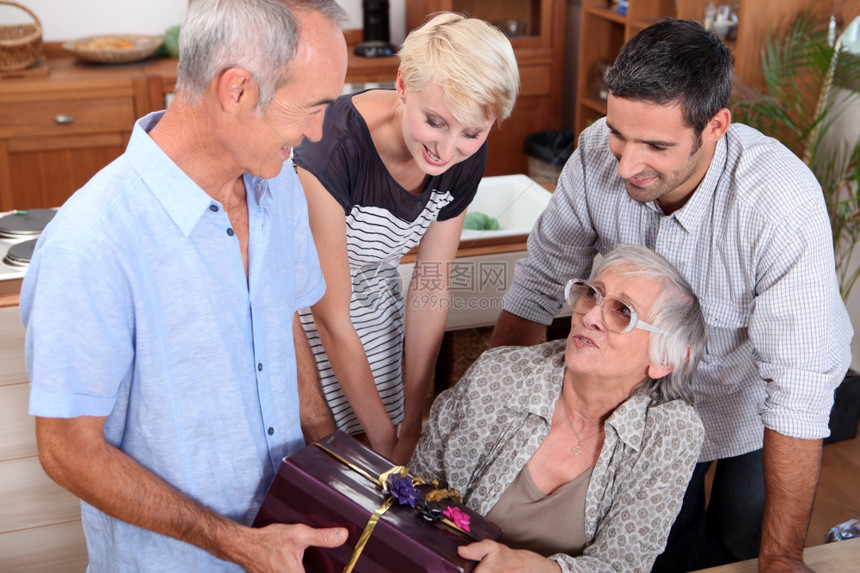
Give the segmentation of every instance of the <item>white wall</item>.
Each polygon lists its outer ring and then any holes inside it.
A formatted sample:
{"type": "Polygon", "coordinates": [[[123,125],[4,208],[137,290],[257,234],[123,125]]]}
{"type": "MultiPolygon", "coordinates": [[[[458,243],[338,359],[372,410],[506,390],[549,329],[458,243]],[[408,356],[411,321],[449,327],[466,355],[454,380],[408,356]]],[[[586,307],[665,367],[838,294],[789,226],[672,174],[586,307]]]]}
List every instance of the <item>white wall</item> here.
{"type": "MultiPolygon", "coordinates": [[[[145,34],[160,35],[168,28],[182,22],[186,11],[188,0],[15,0],[36,14],[43,26],[43,41],[52,42],[102,34],[145,34]]],[[[390,7],[391,41],[398,46],[405,36],[405,0],[389,0],[390,7]]],[[[362,29],[361,0],[338,0],[348,13],[347,29],[362,29]]],[[[32,21],[22,10],[0,5],[0,23],[18,23],[32,21]]]]}

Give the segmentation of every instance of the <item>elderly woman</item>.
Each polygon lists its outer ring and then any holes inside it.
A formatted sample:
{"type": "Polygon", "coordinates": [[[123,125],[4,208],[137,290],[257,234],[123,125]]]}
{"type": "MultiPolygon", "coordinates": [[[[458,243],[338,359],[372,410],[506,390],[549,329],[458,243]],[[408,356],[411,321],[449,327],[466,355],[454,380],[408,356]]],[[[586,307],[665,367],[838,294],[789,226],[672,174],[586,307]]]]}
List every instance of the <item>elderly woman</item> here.
{"type": "Polygon", "coordinates": [[[500,30],[479,19],[443,11],[409,34],[399,52],[400,64],[393,90],[372,89],[340,97],[326,111],[323,138],[318,142],[308,141],[294,150],[294,161],[308,200],[309,217],[327,287],[324,297],[313,307],[300,313],[317,365],[325,397],[338,429],[353,434],[363,434],[375,450],[401,464],[408,460],[420,436],[425,401],[445,326],[447,307],[425,301],[447,299],[449,266],[455,257],[467,207],[475,195],[486,164],[488,135],[492,127],[511,115],[519,87],[518,67],[511,43],[500,30]],[[404,301],[397,267],[401,256],[417,246],[415,270],[404,301]]]}
{"type": "Polygon", "coordinates": [[[567,283],[567,300],[573,310],[569,338],[532,347],[502,347],[485,352],[454,387],[440,395],[432,407],[430,420],[409,465],[414,474],[441,479],[460,491],[466,504],[503,527],[502,544],[487,540],[460,548],[461,556],[482,561],[476,570],[573,571],[647,571],[662,550],[681,503],[703,439],[703,427],[692,406],[692,376],[704,346],[705,328],[699,304],[686,279],[666,260],[649,249],[623,244],[603,258],[588,281],[575,278],[567,283]]]}

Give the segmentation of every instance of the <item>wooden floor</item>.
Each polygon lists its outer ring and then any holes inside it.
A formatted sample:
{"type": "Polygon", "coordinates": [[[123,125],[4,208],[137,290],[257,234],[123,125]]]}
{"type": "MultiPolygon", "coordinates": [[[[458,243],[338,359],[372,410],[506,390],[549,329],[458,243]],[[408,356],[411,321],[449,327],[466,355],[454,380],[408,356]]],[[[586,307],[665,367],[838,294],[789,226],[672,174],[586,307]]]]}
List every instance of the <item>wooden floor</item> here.
{"type": "MultiPolygon", "coordinates": [[[[825,445],[823,450],[821,475],[806,540],[806,547],[821,545],[825,542],[825,536],[830,529],[848,520],[860,518],[860,421],[858,421],[858,437],[825,445]]],[[[708,492],[714,465],[706,477],[706,490],[708,492]]]]}
{"type": "Polygon", "coordinates": [[[821,475],[806,542],[807,547],[823,544],[826,531],[839,524],[853,518],[860,518],[860,424],[858,424],[858,437],[830,444],[824,446],[821,475]]]}

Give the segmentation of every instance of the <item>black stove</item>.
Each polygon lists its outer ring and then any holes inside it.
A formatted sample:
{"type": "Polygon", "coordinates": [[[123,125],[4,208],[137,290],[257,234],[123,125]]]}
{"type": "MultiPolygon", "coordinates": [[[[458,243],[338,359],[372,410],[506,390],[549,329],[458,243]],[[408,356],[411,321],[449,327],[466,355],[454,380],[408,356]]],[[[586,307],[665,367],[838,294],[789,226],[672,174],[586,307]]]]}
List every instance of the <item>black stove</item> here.
{"type": "Polygon", "coordinates": [[[26,267],[29,263],[31,259],[38,239],[29,239],[25,241],[11,245],[8,249],[4,258],[2,259],[3,263],[15,267],[26,267]]]}
{"type": "Polygon", "coordinates": [[[25,211],[21,210],[13,211],[0,215],[0,280],[7,279],[21,278],[25,272],[32,256],[37,238],[56,213],[56,209],[33,209],[25,211]]]}
{"type": "Polygon", "coordinates": [[[22,210],[12,212],[0,217],[0,237],[15,239],[37,237],[44,229],[57,212],[53,209],[33,209],[24,211],[22,210]]]}

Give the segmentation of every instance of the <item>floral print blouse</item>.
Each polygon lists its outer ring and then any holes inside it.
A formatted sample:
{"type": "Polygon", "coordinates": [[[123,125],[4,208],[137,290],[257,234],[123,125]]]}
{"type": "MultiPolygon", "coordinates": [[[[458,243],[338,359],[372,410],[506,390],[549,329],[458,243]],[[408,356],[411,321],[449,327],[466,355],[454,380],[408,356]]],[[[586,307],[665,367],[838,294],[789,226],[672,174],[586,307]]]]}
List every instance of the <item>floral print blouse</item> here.
{"type": "MultiPolygon", "coordinates": [[[[409,464],[410,472],[428,479],[440,478],[460,492],[466,505],[486,516],[546,437],[563,382],[565,341],[559,340],[532,347],[503,347],[486,351],[455,386],[441,394],[432,405],[429,424],[409,464]]],[[[653,561],[663,551],[671,526],[677,516],[703,441],[703,425],[691,406],[680,399],[655,406],[647,396],[635,394],[620,405],[605,422],[605,438],[586,493],[585,527],[586,545],[581,556],[551,555],[565,573],[581,571],[650,571],[653,561]]]]}

